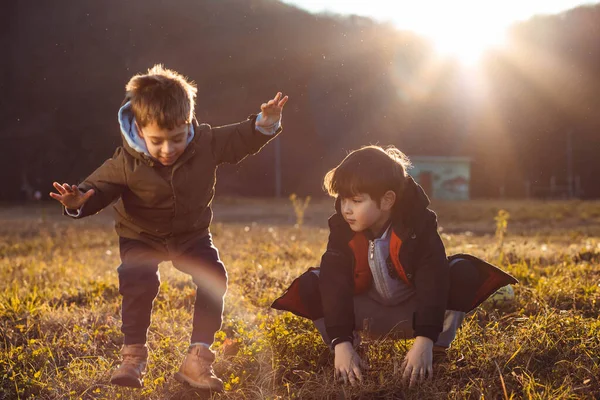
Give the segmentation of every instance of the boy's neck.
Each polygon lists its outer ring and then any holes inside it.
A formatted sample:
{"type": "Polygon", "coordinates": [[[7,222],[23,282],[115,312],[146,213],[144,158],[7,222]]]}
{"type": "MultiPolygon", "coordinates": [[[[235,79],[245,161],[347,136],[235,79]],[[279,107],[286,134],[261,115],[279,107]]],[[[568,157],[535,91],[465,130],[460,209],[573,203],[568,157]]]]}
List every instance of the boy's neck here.
{"type": "Polygon", "coordinates": [[[383,223],[377,223],[372,226],[369,228],[369,232],[372,236],[374,239],[381,238],[391,224],[391,215],[388,215],[387,218],[383,219],[383,223]]]}

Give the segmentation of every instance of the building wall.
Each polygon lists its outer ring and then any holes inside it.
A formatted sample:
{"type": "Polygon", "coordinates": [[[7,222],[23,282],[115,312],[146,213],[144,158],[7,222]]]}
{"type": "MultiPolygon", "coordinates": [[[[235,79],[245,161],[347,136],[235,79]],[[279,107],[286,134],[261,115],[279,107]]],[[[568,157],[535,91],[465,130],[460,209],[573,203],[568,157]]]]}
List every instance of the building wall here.
{"type": "Polygon", "coordinates": [[[470,197],[470,159],[461,157],[412,157],[411,160],[414,167],[408,172],[418,183],[422,185],[430,198],[448,200],[468,200],[470,197]]]}

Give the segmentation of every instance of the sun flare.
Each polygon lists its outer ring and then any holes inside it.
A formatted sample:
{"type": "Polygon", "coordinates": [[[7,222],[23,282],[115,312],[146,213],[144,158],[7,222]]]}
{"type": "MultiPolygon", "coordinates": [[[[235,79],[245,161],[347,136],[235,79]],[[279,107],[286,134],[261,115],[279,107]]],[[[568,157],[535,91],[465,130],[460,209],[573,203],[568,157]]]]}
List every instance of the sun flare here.
{"type": "Polygon", "coordinates": [[[505,40],[505,28],[501,27],[490,27],[464,26],[459,29],[449,30],[442,29],[438,31],[432,30],[426,35],[433,44],[437,52],[441,55],[455,58],[466,65],[475,65],[487,50],[494,48],[503,47],[505,40]]]}
{"type": "Polygon", "coordinates": [[[434,13],[432,10],[415,13],[411,19],[395,19],[397,25],[404,26],[424,36],[430,41],[441,56],[453,57],[465,64],[470,65],[477,63],[483,53],[492,48],[500,47],[504,44],[508,26],[513,20],[514,11],[509,7],[502,8],[486,6],[480,3],[473,3],[457,5],[452,1],[438,6],[434,13]]]}
{"type": "Polygon", "coordinates": [[[352,14],[367,16],[379,21],[391,23],[401,30],[410,31],[429,39],[441,56],[453,57],[465,64],[476,64],[482,54],[491,48],[502,47],[508,28],[516,22],[526,20],[534,15],[560,12],[586,2],[585,0],[536,0],[505,2],[496,2],[489,0],[464,0],[458,1],[422,0],[413,2],[381,0],[373,0],[358,2],[350,2],[346,0],[283,0],[287,2],[299,5],[312,12],[336,12],[347,15],[352,14]]]}

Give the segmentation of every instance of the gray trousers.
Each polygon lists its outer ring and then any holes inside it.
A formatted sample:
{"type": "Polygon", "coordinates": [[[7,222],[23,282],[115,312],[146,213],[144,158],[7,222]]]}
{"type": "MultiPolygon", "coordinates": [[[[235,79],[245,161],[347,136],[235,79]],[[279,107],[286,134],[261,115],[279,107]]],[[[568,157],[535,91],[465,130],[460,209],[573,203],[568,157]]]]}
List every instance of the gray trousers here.
{"type": "MultiPolygon", "coordinates": [[[[364,333],[370,339],[381,339],[385,338],[402,339],[409,339],[414,338],[412,323],[413,314],[417,306],[416,295],[397,305],[389,306],[383,305],[373,299],[366,294],[354,296],[355,329],[364,333]]],[[[464,312],[448,310],[445,314],[443,329],[435,345],[448,348],[455,337],[457,331],[466,316],[464,312]]],[[[313,321],[327,346],[331,341],[326,332],[324,318],[313,321]]]]}

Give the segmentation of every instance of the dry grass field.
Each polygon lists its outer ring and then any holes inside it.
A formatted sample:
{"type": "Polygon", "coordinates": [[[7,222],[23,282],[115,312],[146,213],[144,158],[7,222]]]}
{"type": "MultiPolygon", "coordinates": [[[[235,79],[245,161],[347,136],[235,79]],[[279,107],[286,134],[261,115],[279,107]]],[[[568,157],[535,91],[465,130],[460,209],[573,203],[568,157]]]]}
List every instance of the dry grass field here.
{"type": "MultiPolygon", "coordinates": [[[[308,205],[303,226],[294,226],[297,219],[290,201],[240,200],[216,199],[213,235],[229,273],[230,281],[223,324],[214,344],[218,357],[215,369],[227,384],[225,393],[211,397],[223,399],[598,399],[600,386],[600,202],[555,202],[481,201],[433,204],[448,253],[468,252],[491,261],[520,279],[514,303],[502,309],[482,307],[468,316],[449,352],[450,361],[435,367],[435,379],[411,390],[401,385],[398,368],[410,341],[363,342],[359,350],[370,366],[362,387],[343,387],[333,381],[333,358],[310,323],[290,314],[270,310],[269,305],[301,271],[318,263],[327,238],[326,221],[332,210],[332,200],[313,201],[308,205]],[[506,232],[497,234],[496,216],[502,208],[510,213],[506,232]]],[[[149,338],[150,358],[144,389],[138,390],[109,386],[110,370],[117,365],[122,338],[120,331],[120,301],[116,268],[119,264],[117,242],[109,212],[77,222],[61,216],[59,206],[49,205],[0,208],[0,399],[183,399],[212,398],[171,379],[187,348],[194,292],[191,281],[167,263],[161,266],[162,285],[155,306],[149,338]]]]}

